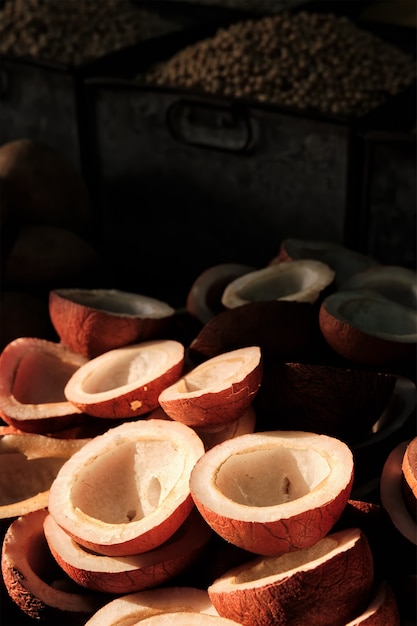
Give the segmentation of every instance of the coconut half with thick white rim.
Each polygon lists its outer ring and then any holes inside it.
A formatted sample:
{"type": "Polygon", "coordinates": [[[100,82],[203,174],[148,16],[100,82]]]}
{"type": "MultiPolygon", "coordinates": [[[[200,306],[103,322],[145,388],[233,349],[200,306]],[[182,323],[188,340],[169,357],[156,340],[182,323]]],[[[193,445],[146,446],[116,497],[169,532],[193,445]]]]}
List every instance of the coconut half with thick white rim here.
{"type": "Polygon", "coordinates": [[[59,343],[40,338],[20,337],[10,342],[0,354],[0,417],[8,424],[22,431],[36,433],[49,433],[67,428],[80,423],[84,418],[82,411],[67,400],[64,391],[66,383],[78,369],[87,362],[86,358],[76,353],[59,343]]]}
{"type": "Polygon", "coordinates": [[[285,554],[278,557],[258,557],[230,570],[215,580],[208,588],[209,597],[220,615],[249,626],[283,626],[294,623],[313,624],[317,626],[343,626],[367,605],[374,581],[374,566],[372,552],[365,534],[358,528],[351,528],[328,534],[310,547],[285,554]]]}
{"type": "Polygon", "coordinates": [[[139,624],[145,626],[235,626],[239,623],[217,615],[206,614],[192,611],[182,610],[174,612],[157,614],[134,623],[132,626],[136,626],[139,624]]]}
{"type": "Polygon", "coordinates": [[[417,345],[417,311],[392,301],[375,292],[357,289],[336,292],[325,298],[321,304],[319,314],[319,323],[321,331],[326,341],[333,350],[344,358],[356,363],[377,366],[389,366],[404,361],[415,360],[417,345]]]}
{"type": "Polygon", "coordinates": [[[55,521],[50,514],[45,518],[44,525],[45,536],[52,554],[59,565],[74,582],[87,589],[112,594],[125,594],[158,586],[174,578],[196,562],[206,547],[212,535],[212,531],[195,508],[194,508],[178,530],[165,542],[160,546],[142,553],[128,556],[109,556],[97,554],[85,549],[70,537],[55,521]]]}
{"type": "Polygon", "coordinates": [[[180,423],[155,419],[124,423],[93,439],[63,465],[50,488],[49,511],[56,522],[76,541],[84,547],[100,554],[119,556],[136,554],[154,549],[169,539],[185,520],[193,508],[193,500],[190,493],[189,480],[192,468],[204,452],[204,444],[192,428],[180,423]]]}
{"type": "Polygon", "coordinates": [[[191,473],[190,482],[191,495],[205,521],[224,539],[250,552],[266,556],[275,556],[313,545],[329,532],[339,518],[351,494],[354,476],[354,464],[351,450],[343,441],[328,436],[299,431],[269,431],[243,435],[217,445],[206,452],[196,463],[191,473]]]}
{"type": "Polygon", "coordinates": [[[218,615],[205,589],[183,586],[172,586],[155,588],[121,596],[111,601],[100,609],[86,622],[85,626],[122,626],[127,626],[159,613],[168,613],[180,610],[218,615]]]}
{"type": "Polygon", "coordinates": [[[336,273],[327,264],[313,260],[300,260],[298,261],[277,263],[245,274],[229,283],[224,290],[221,301],[226,308],[234,308],[251,302],[276,300],[315,303],[319,298],[323,291],[332,285],[336,273]]]}
{"type": "Polygon", "coordinates": [[[51,321],[61,341],[72,350],[89,358],[93,358],[112,349],[161,337],[167,331],[175,313],[174,309],[166,302],[144,295],[113,289],[86,289],[65,288],[49,291],[49,313],[51,321]]]}
{"type": "Polygon", "coordinates": [[[263,371],[261,350],[259,346],[249,346],[221,354],[205,361],[185,374],[172,385],[165,388],[159,396],[158,401],[165,413],[175,420],[204,431],[216,431],[224,429],[227,425],[239,419],[252,403],[261,385],[263,371]]]}
{"type": "Polygon", "coordinates": [[[109,351],[85,363],[68,381],[64,389],[67,400],[86,414],[97,417],[114,419],[138,417],[153,410],[159,406],[158,397],[163,390],[178,380],[183,371],[185,351],[184,345],[175,340],[159,339],[132,345],[109,351]]]}

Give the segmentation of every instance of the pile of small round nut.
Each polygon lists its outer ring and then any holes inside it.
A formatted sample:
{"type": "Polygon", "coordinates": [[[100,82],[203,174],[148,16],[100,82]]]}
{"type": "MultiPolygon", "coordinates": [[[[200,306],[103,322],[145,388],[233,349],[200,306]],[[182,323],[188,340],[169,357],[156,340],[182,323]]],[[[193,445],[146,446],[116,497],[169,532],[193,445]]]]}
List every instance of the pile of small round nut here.
{"type": "Polygon", "coordinates": [[[166,34],[174,30],[178,30],[179,26],[173,18],[164,18],[159,14],[136,6],[128,0],[29,0],[7,0],[0,11],[0,54],[12,54],[19,57],[26,57],[78,66],[125,47],[136,44],[153,37],[166,34]]]}
{"type": "Polygon", "coordinates": [[[326,114],[348,117],[361,116],[378,107],[391,97],[413,83],[416,75],[415,60],[403,51],[372,33],[361,29],[348,17],[324,13],[311,13],[306,10],[292,13],[288,12],[237,22],[226,28],[219,29],[215,35],[186,47],[164,63],[152,67],[146,75],[138,78],[149,84],[174,86],[222,96],[266,102],[303,110],[314,110],[326,114]]]}

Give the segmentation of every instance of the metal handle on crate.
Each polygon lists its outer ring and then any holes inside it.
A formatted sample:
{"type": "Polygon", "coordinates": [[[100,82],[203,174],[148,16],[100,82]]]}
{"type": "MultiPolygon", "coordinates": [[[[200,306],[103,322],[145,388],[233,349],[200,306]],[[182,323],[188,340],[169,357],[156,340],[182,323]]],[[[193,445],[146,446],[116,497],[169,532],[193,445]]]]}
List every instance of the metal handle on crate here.
{"type": "Polygon", "coordinates": [[[203,103],[190,100],[180,100],[171,105],[167,113],[167,124],[172,134],[177,140],[190,145],[232,152],[242,152],[248,149],[252,138],[251,126],[248,119],[243,110],[238,110],[237,107],[203,103]]]}

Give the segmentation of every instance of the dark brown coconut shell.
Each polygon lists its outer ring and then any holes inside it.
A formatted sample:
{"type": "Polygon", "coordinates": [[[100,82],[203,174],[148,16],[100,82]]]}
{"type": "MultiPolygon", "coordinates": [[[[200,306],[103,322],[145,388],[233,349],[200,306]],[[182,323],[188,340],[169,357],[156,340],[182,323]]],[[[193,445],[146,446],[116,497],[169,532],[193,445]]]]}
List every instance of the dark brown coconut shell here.
{"type": "Polygon", "coordinates": [[[286,301],[268,301],[266,302],[253,302],[219,313],[206,324],[189,346],[189,352],[190,358],[197,362],[229,351],[247,346],[259,345],[265,357],[288,361],[306,358],[317,353],[325,343],[322,338],[318,324],[318,308],[315,304],[286,301]]]}
{"type": "Polygon", "coordinates": [[[14,340],[6,346],[0,356],[0,415],[6,423],[26,432],[39,433],[48,433],[70,427],[80,423],[85,417],[81,411],[67,400],[64,393],[65,386],[71,377],[87,361],[84,357],[71,351],[61,344],[43,339],[28,337],[21,337],[14,340]]]}
{"type": "Polygon", "coordinates": [[[345,626],[346,622],[363,610],[368,602],[374,580],[374,569],[372,553],[365,534],[359,528],[351,528],[329,534],[318,541],[314,546],[277,557],[259,557],[227,572],[208,587],[209,597],[219,614],[247,626],[286,626],[290,624],[309,624],[313,626],[345,626]]]}
{"type": "Polygon", "coordinates": [[[353,442],[369,432],[388,404],[394,389],[397,375],[362,369],[311,363],[278,363],[270,366],[264,377],[260,391],[255,401],[257,409],[263,420],[267,420],[271,427],[286,430],[303,430],[327,434],[353,442]]]}
{"type": "Polygon", "coordinates": [[[400,626],[401,622],[401,617],[396,597],[392,588],[388,582],[383,580],[377,584],[372,593],[370,601],[368,606],[361,614],[350,621],[346,626],[400,626]]]}
{"type": "Polygon", "coordinates": [[[58,567],[49,550],[43,531],[43,523],[47,513],[47,509],[40,509],[18,517],[9,527],[4,537],[1,561],[3,579],[8,593],[13,602],[21,609],[22,613],[35,620],[53,625],[64,623],[73,626],[81,626],[89,616],[95,613],[107,600],[107,596],[88,591],[77,585],[58,567]]]}
{"type": "Polygon", "coordinates": [[[110,289],[54,289],[49,294],[49,312],[52,323],[62,342],[72,350],[89,358],[93,358],[112,349],[164,336],[170,326],[175,310],[166,303],[148,296],[110,289]]]}
{"type": "Polygon", "coordinates": [[[0,145],[0,179],[7,182],[7,196],[10,215],[20,223],[42,224],[67,228],[78,233],[84,233],[90,229],[92,222],[92,213],[91,202],[87,187],[79,171],[58,151],[45,143],[26,138],[20,138],[0,145]]]}
{"type": "Polygon", "coordinates": [[[319,314],[319,322],[321,331],[326,341],[333,350],[344,358],[352,362],[375,367],[397,366],[403,362],[407,362],[416,358],[417,338],[417,312],[389,300],[376,293],[357,290],[350,291],[340,291],[330,295],[321,303],[319,314]]]}

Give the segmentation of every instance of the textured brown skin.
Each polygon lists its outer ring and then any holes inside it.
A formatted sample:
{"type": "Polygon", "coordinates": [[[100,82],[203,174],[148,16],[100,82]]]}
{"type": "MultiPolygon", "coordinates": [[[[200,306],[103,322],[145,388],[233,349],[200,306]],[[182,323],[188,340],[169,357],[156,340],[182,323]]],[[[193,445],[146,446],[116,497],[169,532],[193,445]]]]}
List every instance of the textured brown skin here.
{"type": "Polygon", "coordinates": [[[169,400],[159,400],[160,405],[170,417],[191,427],[209,431],[219,430],[240,418],[252,403],[262,383],[262,361],[260,361],[256,368],[247,375],[245,379],[235,383],[231,386],[218,392],[211,392],[192,398],[186,396],[169,400]]]}
{"type": "Polygon", "coordinates": [[[204,360],[232,350],[253,345],[259,345],[265,357],[289,361],[305,358],[317,353],[323,346],[323,341],[318,324],[318,306],[314,304],[273,300],[275,301],[252,302],[220,313],[207,322],[189,347],[190,356],[194,361],[204,360]]]}
{"type": "Polygon", "coordinates": [[[269,367],[260,391],[262,404],[260,413],[270,418],[272,427],[282,429],[311,431],[355,441],[361,436],[368,433],[373,425],[380,417],[392,394],[397,378],[394,374],[347,367],[336,367],[322,364],[306,363],[281,363],[277,362],[269,367]]]}
{"type": "Polygon", "coordinates": [[[346,487],[331,500],[313,509],[305,511],[288,519],[279,519],[267,524],[248,521],[233,520],[215,513],[207,508],[192,495],[198,509],[203,517],[207,522],[222,538],[247,551],[266,556],[278,556],[302,548],[310,547],[328,533],[338,521],[349,498],[353,485],[354,471],[346,487]]]}
{"type": "Polygon", "coordinates": [[[116,315],[102,310],[97,310],[70,300],[62,296],[55,291],[51,291],[49,295],[49,314],[53,325],[62,343],[74,351],[90,359],[110,350],[131,344],[149,340],[159,338],[167,331],[171,322],[171,317],[155,319],[116,315]]]}
{"type": "Polygon", "coordinates": [[[379,367],[393,366],[416,358],[416,343],[403,343],[369,335],[358,328],[347,322],[336,318],[327,310],[324,302],[319,309],[319,324],[323,337],[332,349],[344,358],[353,363],[379,367]]]}
{"type": "Polygon", "coordinates": [[[123,394],[117,395],[117,390],[115,390],[115,396],[108,400],[89,403],[82,403],[71,397],[71,402],[83,412],[94,417],[110,419],[123,419],[139,417],[155,409],[159,406],[158,398],[163,389],[176,382],[181,375],[183,370],[183,360],[176,364],[157,378],[146,383],[142,387],[135,389],[123,394]]]}
{"type": "Polygon", "coordinates": [[[417,521],[417,435],[408,443],[403,457],[402,466],[402,473],[403,477],[402,484],[405,502],[408,510],[413,519],[417,521]]]}
{"type": "Polygon", "coordinates": [[[297,571],[277,582],[270,582],[259,588],[252,588],[249,583],[245,590],[233,588],[227,593],[220,590],[217,594],[215,584],[208,588],[210,599],[220,615],[236,621],[246,626],[306,626],[343,626],[367,605],[374,579],[373,557],[366,536],[362,533],[361,538],[350,550],[340,553],[327,562],[319,565],[308,571],[297,571]]]}

